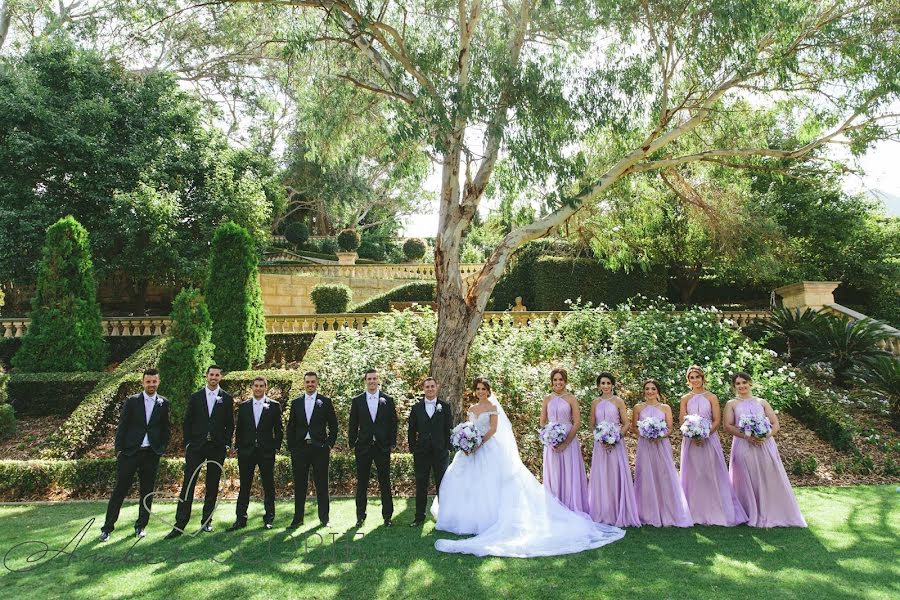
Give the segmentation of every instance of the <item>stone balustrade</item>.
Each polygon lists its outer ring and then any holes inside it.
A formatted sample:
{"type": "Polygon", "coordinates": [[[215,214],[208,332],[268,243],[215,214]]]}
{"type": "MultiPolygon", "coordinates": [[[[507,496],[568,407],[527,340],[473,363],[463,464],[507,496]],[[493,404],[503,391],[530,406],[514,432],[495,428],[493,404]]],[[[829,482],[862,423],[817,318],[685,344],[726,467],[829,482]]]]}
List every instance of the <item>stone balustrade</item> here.
{"type": "MultiPolygon", "coordinates": [[[[435,280],[435,265],[428,263],[406,263],[404,264],[356,264],[352,265],[318,264],[265,265],[260,268],[260,272],[275,274],[300,274],[316,276],[320,278],[347,278],[370,279],[403,280],[435,280]]],[[[464,279],[477,274],[482,268],[483,264],[462,264],[459,269],[464,279]]]]}

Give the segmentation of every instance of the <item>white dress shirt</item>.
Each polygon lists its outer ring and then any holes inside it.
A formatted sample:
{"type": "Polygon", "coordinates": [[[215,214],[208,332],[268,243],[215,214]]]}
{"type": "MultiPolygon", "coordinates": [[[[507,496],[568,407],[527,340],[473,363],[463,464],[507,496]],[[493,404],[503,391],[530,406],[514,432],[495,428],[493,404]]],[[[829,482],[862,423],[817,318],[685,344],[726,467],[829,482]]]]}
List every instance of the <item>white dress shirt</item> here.
{"type": "Polygon", "coordinates": [[[252,403],[253,412],[254,416],[255,426],[258,427],[264,404],[268,400],[265,395],[263,398],[258,400],[255,398],[253,398],[252,403]]]}
{"type": "MultiPolygon", "coordinates": [[[[157,398],[156,394],[150,398],[144,391],[143,395],[145,412],[145,423],[149,423],[157,398]]],[[[145,436],[140,447],[150,447],[149,436],[145,432],[145,436]]]]}
{"type": "Polygon", "coordinates": [[[367,403],[370,415],[373,422],[374,423],[376,419],[378,407],[380,396],[380,391],[372,394],[367,391],[366,394],[367,403]]]}
{"type": "MultiPolygon", "coordinates": [[[[316,398],[316,394],[315,393],[311,395],[305,393],[305,410],[306,418],[308,425],[311,421],[312,414],[316,398]]],[[[305,439],[309,440],[311,437],[309,431],[308,431],[305,439]]]]}
{"type": "Polygon", "coordinates": [[[219,395],[219,387],[213,390],[207,387],[205,388],[206,394],[207,405],[208,411],[208,415],[211,416],[215,405],[216,400],[219,395]]]}
{"type": "Polygon", "coordinates": [[[437,397],[433,400],[428,400],[427,397],[424,401],[425,407],[426,412],[429,418],[433,417],[436,409],[437,397]]]}

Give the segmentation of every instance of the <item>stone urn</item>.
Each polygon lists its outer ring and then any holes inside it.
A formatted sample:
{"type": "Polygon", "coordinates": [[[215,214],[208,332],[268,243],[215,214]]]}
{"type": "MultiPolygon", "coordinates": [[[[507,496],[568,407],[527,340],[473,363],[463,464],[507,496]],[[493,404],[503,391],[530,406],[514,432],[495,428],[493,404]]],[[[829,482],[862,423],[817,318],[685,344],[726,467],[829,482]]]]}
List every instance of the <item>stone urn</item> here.
{"type": "Polygon", "coordinates": [[[353,251],[349,252],[344,252],[338,251],[336,253],[338,260],[338,265],[348,265],[350,266],[355,265],[358,256],[357,252],[353,251]]]}

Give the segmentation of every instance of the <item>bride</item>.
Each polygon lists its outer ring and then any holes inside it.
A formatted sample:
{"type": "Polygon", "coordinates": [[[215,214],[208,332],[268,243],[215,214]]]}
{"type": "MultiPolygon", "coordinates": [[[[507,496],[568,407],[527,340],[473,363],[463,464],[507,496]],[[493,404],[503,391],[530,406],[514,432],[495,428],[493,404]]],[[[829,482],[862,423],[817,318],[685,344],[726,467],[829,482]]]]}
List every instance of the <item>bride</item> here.
{"type": "Polygon", "coordinates": [[[478,402],[469,409],[468,418],[483,436],[483,442],[469,455],[459,451],[446,472],[440,485],[439,496],[432,505],[432,513],[437,520],[436,529],[456,534],[476,534],[469,538],[457,540],[440,539],[435,542],[436,549],[443,552],[512,557],[548,556],[574,553],[602,546],[620,539],[626,534],[622,529],[594,522],[586,515],[571,511],[546,491],[521,461],[511,425],[502,408],[493,395],[487,378],[479,377],[473,381],[478,402]]]}

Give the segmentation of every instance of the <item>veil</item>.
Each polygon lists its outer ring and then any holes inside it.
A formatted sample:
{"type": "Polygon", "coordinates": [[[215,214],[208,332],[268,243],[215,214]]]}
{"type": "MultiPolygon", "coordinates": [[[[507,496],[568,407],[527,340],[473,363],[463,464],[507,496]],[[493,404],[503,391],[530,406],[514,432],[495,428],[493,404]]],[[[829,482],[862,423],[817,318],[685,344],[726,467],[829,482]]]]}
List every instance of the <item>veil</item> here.
{"type": "Polygon", "coordinates": [[[506,473],[510,473],[520,468],[525,468],[521,459],[511,423],[502,406],[494,394],[492,392],[488,399],[496,408],[497,412],[497,428],[493,437],[499,447],[501,448],[504,460],[499,464],[510,468],[506,473]]]}

